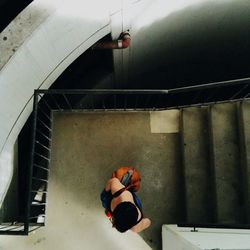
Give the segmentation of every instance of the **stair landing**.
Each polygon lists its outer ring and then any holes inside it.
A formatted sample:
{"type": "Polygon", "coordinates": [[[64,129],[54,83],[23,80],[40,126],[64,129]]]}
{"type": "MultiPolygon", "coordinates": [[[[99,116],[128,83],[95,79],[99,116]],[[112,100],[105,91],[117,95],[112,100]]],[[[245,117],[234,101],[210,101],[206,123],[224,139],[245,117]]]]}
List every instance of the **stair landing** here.
{"type": "MultiPolygon", "coordinates": [[[[106,219],[99,198],[100,193],[113,171],[120,166],[134,166],[140,171],[142,180],[138,195],[142,202],[144,214],[152,220],[152,224],[150,228],[144,231],[140,235],[152,249],[161,249],[161,225],[167,223],[174,223],[180,220],[182,212],[181,182],[179,176],[180,172],[179,139],[179,133],[173,132],[173,128],[161,126],[155,127],[153,123],[162,120],[163,113],[153,114],[149,112],[98,112],[88,113],[54,113],[53,119],[52,152],[51,172],[49,192],[61,185],[61,192],[60,197],[53,197],[50,193],[50,200],[61,199],[60,203],[66,217],[72,216],[66,212],[70,202],[74,202],[76,206],[82,209],[82,218],[88,217],[89,212],[96,211],[96,217],[106,219]]],[[[101,224],[90,224],[72,222],[71,228],[76,226],[84,234],[87,230],[99,231],[100,227],[109,233],[112,227],[108,220],[101,224]]],[[[53,217],[58,217],[54,213],[48,220],[48,224],[53,217]]],[[[48,205],[53,207],[53,201],[48,205]]],[[[94,247],[94,241],[92,249],[99,249],[94,247]]],[[[106,237],[112,237],[112,233],[106,237]]]]}

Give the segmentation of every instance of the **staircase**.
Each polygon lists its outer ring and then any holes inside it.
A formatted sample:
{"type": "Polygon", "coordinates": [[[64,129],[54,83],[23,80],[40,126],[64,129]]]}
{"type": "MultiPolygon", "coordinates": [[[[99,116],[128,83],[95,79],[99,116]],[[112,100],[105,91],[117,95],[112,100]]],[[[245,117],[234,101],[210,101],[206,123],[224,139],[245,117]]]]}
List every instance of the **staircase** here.
{"type": "Polygon", "coordinates": [[[234,102],[218,104],[214,104],[210,106],[185,108],[181,110],[180,122],[181,126],[181,141],[184,176],[184,184],[186,208],[186,223],[211,223],[233,225],[249,223],[249,216],[250,210],[249,201],[250,167],[250,101],[246,100],[242,102],[234,102]]]}
{"type": "MultiPolygon", "coordinates": [[[[16,220],[23,224],[20,231],[12,231],[17,221],[9,223],[11,228],[6,230],[6,225],[0,225],[0,234],[28,234],[33,228],[45,225],[47,197],[48,175],[50,167],[52,119],[52,113],[59,113],[84,114],[111,111],[117,113],[132,114],[138,118],[139,113],[143,114],[136,124],[136,130],[131,127],[132,135],[131,139],[119,137],[124,127],[119,130],[111,130],[107,133],[105,126],[101,126],[104,134],[112,139],[112,133],[116,132],[113,138],[121,138],[116,148],[113,139],[108,147],[101,147],[101,149],[110,148],[100,159],[101,167],[106,159],[107,179],[112,169],[121,163],[134,165],[139,167],[146,184],[148,176],[150,186],[144,185],[144,190],[140,195],[144,201],[145,209],[154,222],[151,227],[142,234],[143,238],[156,249],[160,249],[161,242],[160,229],[162,224],[176,223],[197,224],[206,224],[210,223],[217,227],[221,224],[237,227],[249,227],[250,215],[249,179],[250,173],[250,98],[242,101],[230,101],[218,104],[209,104],[205,98],[203,102],[198,98],[206,97],[208,93],[200,91],[200,86],[191,86],[186,88],[167,90],[36,90],[35,93],[32,147],[31,153],[32,161],[27,169],[28,175],[25,179],[29,180],[26,186],[27,190],[27,207],[24,218],[16,220]],[[150,129],[150,113],[170,109],[176,109],[176,105],[185,105],[177,107],[180,111],[179,132],[163,132],[153,133],[150,129]],[[116,152],[122,143],[123,148],[120,154],[116,154],[114,160],[112,152],[116,152]],[[131,151],[131,141],[134,146],[137,139],[138,145],[131,151]],[[187,89],[190,93],[190,100],[185,98],[187,89]],[[153,199],[157,192],[157,203],[153,199]],[[206,103],[201,105],[196,103],[206,103]],[[189,102],[192,98],[193,102],[189,102]]],[[[80,150],[80,157],[91,148],[92,139],[86,144],[86,148],[80,150]]],[[[100,129],[92,131],[91,136],[100,135],[100,129]]],[[[239,96],[240,100],[250,96],[248,92],[239,96]]],[[[76,129],[78,123],[74,122],[74,126],[70,125],[70,131],[76,129]]],[[[226,101],[220,99],[212,99],[213,103],[226,101]]],[[[99,148],[100,144],[92,145],[94,149],[99,148]]],[[[72,157],[69,157],[70,161],[67,167],[72,165],[72,157]]],[[[74,151],[72,155],[76,155],[75,146],[71,146],[74,151]]],[[[115,120],[108,123],[110,126],[115,124],[115,120]]],[[[65,128],[57,129],[62,134],[65,128]]],[[[97,187],[96,194],[103,187],[97,187]]],[[[62,142],[57,145],[68,145],[62,142]]],[[[93,154],[92,150],[88,155],[93,154]]],[[[91,123],[90,128],[94,127],[91,123]]]]}

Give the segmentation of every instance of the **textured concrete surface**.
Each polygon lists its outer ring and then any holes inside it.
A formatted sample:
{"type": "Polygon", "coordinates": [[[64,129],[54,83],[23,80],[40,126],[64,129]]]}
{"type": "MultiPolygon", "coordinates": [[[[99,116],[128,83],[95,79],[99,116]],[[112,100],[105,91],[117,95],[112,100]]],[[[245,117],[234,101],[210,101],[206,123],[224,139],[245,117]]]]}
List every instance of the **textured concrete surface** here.
{"type": "Polygon", "coordinates": [[[242,211],[240,197],[241,197],[240,190],[240,162],[238,134],[238,127],[236,109],[236,103],[228,103],[224,104],[213,105],[211,109],[211,127],[213,151],[212,154],[214,162],[214,169],[217,200],[217,218],[219,223],[239,223],[242,211]]]}
{"type": "Polygon", "coordinates": [[[181,119],[183,151],[183,160],[185,180],[186,205],[187,213],[187,222],[192,223],[206,223],[211,222],[211,201],[210,182],[211,178],[210,174],[209,153],[208,137],[209,139],[208,122],[208,109],[199,107],[197,108],[193,108],[183,109],[181,119]]]}
{"type": "Polygon", "coordinates": [[[178,109],[174,109],[172,110],[154,111],[150,112],[150,123],[151,133],[178,133],[179,131],[179,116],[180,112],[178,109]]]}
{"type": "Polygon", "coordinates": [[[242,108],[243,121],[244,129],[245,140],[246,156],[246,163],[248,167],[248,176],[250,176],[250,100],[248,100],[243,103],[242,108]]]}
{"type": "Polygon", "coordinates": [[[0,41],[1,39],[0,48],[1,53],[0,64],[0,71],[3,67],[14,54],[17,50],[24,42],[35,30],[51,13],[55,11],[55,6],[56,0],[52,1],[44,1],[38,0],[33,2],[16,17],[0,34],[0,41]]]}
{"type": "Polygon", "coordinates": [[[247,223],[250,223],[250,169],[250,101],[248,100],[243,102],[238,105],[239,108],[238,113],[240,132],[240,143],[241,159],[242,183],[243,187],[244,203],[245,208],[244,211],[244,215],[247,223]]]}
{"type": "MultiPolygon", "coordinates": [[[[179,220],[181,212],[181,195],[179,195],[181,187],[178,177],[179,169],[178,140],[178,134],[152,134],[150,130],[150,114],[147,112],[132,112],[128,113],[55,113],[54,117],[53,140],[53,156],[51,168],[51,185],[50,190],[54,189],[53,180],[56,180],[56,186],[60,185],[65,192],[61,198],[71,206],[67,197],[71,197],[76,202],[78,206],[82,207],[82,212],[88,217],[89,212],[94,213],[96,221],[106,220],[101,205],[99,198],[99,194],[112,172],[121,165],[133,165],[141,172],[142,182],[141,189],[138,194],[142,202],[145,216],[149,217],[152,221],[152,226],[140,234],[145,241],[154,249],[161,249],[161,225],[165,223],[173,223],[179,220]]],[[[110,230],[111,226],[108,222],[97,224],[90,228],[84,223],[78,223],[77,220],[74,222],[76,227],[81,228],[83,235],[85,231],[96,230],[102,235],[100,238],[113,237],[117,234],[115,230],[110,230]]],[[[64,212],[60,218],[68,218],[69,214],[64,212]]],[[[54,224],[51,218],[48,223],[54,224]]],[[[125,249],[136,249],[131,246],[125,249]]],[[[88,243],[83,240],[82,244],[88,243]]],[[[133,246],[133,240],[131,239],[131,243],[133,246]]],[[[93,249],[98,249],[93,245],[93,249]]]]}

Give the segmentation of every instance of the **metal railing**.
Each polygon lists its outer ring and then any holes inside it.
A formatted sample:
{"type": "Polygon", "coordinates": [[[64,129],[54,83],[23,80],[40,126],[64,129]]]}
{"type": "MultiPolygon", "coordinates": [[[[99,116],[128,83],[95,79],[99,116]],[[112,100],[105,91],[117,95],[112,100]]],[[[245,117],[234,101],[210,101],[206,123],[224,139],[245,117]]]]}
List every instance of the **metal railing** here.
{"type": "Polygon", "coordinates": [[[52,89],[48,90],[35,90],[34,94],[33,115],[32,145],[30,161],[30,166],[28,170],[27,183],[27,191],[25,217],[19,222],[0,224],[0,234],[21,234],[26,235],[31,231],[45,225],[48,183],[51,148],[52,116],[52,111],[82,112],[97,111],[130,111],[153,110],[159,110],[177,108],[229,101],[243,100],[250,97],[250,77],[244,79],[191,86],[165,90],[112,89],[100,90],[96,89],[88,90],[84,90],[80,89],[74,90],[52,89]]]}
{"type": "Polygon", "coordinates": [[[208,105],[214,103],[242,100],[246,98],[250,98],[250,78],[245,78],[236,80],[216,82],[214,83],[193,85],[189,86],[162,90],[119,89],[100,89],[84,90],[80,89],[70,90],[61,90],[57,89],[51,90],[39,90],[40,95],[44,94],[50,97],[46,104],[55,110],[93,110],[97,109],[110,110],[124,110],[133,109],[131,110],[165,109],[180,108],[188,106],[208,105]]]}

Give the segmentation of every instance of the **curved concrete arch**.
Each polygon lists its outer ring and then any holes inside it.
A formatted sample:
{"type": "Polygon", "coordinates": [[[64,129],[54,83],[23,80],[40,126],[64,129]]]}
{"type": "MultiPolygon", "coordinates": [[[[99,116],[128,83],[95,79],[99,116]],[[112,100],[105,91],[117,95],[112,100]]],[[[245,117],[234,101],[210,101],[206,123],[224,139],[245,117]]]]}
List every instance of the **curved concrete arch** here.
{"type": "MultiPolygon", "coordinates": [[[[109,8],[100,10],[96,9],[97,1],[92,1],[91,5],[85,1],[74,0],[74,3],[56,1],[61,3],[54,7],[53,11],[47,11],[47,14],[40,18],[38,23],[32,29],[28,29],[24,39],[19,42],[19,47],[13,55],[10,54],[0,72],[0,118],[1,122],[0,139],[0,204],[2,204],[12,177],[13,171],[13,147],[19,133],[26,121],[32,110],[32,101],[34,89],[43,88],[48,88],[63,71],[80,55],[100,39],[111,32],[109,8]]],[[[34,11],[34,6],[30,7],[30,11],[34,11]]],[[[25,10],[25,15],[27,15],[28,10],[25,10]]]]}

